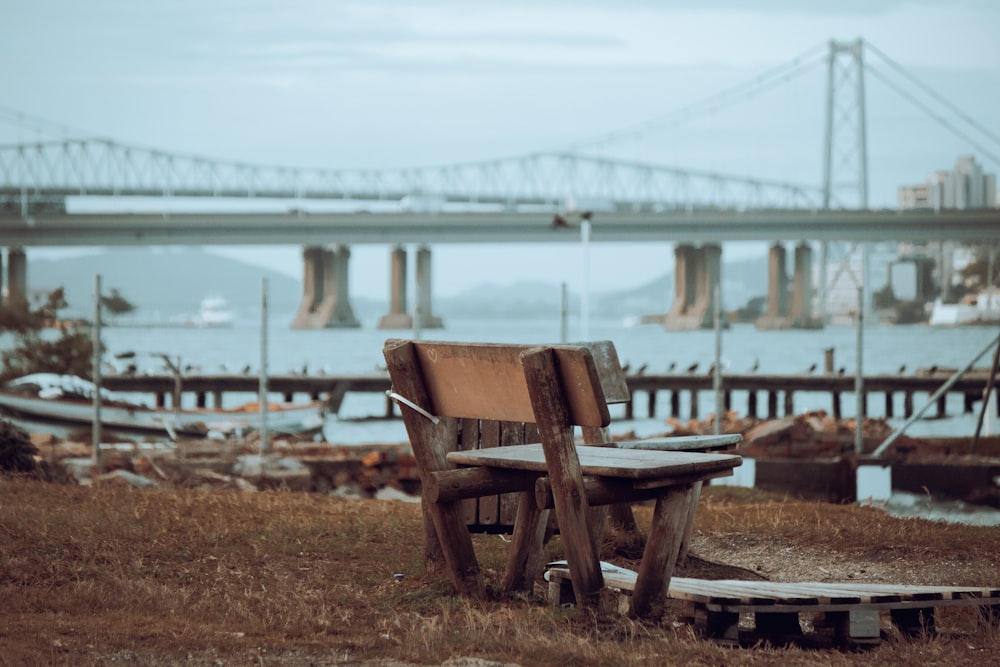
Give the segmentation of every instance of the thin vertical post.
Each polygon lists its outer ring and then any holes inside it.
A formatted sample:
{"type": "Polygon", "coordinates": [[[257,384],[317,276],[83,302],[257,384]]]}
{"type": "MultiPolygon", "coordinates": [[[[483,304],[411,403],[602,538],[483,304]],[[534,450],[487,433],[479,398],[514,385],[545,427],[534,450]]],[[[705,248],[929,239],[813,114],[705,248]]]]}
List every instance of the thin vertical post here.
{"type": "Polygon", "coordinates": [[[567,286],[566,282],[561,282],[560,299],[560,343],[565,344],[568,339],[567,323],[568,317],[568,303],[567,286]]]}
{"type": "Polygon", "coordinates": [[[101,275],[96,273],[95,278],[94,307],[94,322],[92,328],[92,370],[94,390],[93,401],[92,448],[92,461],[97,475],[103,473],[100,450],[100,445],[102,438],[101,409],[101,387],[102,383],[101,372],[102,353],[101,348],[101,275]]]}
{"type": "Polygon", "coordinates": [[[986,387],[983,394],[982,404],[971,446],[971,453],[976,454],[984,420],[987,410],[990,409],[990,395],[994,388],[995,381],[997,372],[1000,367],[1000,344],[998,344],[995,350],[986,387]]]}
{"type": "Polygon", "coordinates": [[[589,292],[590,270],[589,266],[590,252],[591,222],[584,218],[581,222],[581,238],[583,255],[582,266],[583,275],[582,279],[581,302],[581,340],[586,342],[590,339],[589,328],[589,292]]]}
{"type": "Polygon", "coordinates": [[[864,407],[863,352],[864,296],[863,289],[859,287],[857,291],[857,296],[856,359],[857,357],[855,380],[856,410],[855,445],[855,453],[859,455],[863,453],[863,429],[864,407]]]}
{"type": "Polygon", "coordinates": [[[725,409],[724,405],[722,385],[721,350],[721,329],[720,285],[714,285],[714,305],[713,309],[715,340],[715,359],[713,377],[713,383],[715,406],[714,434],[719,435],[722,430],[722,416],[725,409]]]}
{"type": "Polygon", "coordinates": [[[261,286],[260,359],[259,388],[260,429],[259,430],[261,455],[267,454],[269,450],[267,421],[268,403],[267,397],[268,391],[268,363],[267,344],[268,322],[268,305],[267,292],[268,283],[266,277],[262,277],[261,286]]]}

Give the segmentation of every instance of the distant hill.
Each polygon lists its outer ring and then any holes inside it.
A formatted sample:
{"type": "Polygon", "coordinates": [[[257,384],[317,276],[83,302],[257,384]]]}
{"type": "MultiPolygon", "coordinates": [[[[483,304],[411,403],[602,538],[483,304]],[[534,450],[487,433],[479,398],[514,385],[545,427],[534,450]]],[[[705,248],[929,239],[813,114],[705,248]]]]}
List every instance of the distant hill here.
{"type": "Polygon", "coordinates": [[[301,298],[301,285],[298,281],[285,275],[205,252],[198,248],[166,249],[125,248],[105,250],[97,254],[54,260],[30,260],[28,281],[31,288],[49,290],[63,286],[69,307],[63,314],[70,316],[91,317],[93,310],[93,287],[95,274],[101,274],[103,293],[115,289],[136,307],[133,317],[138,320],[166,319],[196,312],[202,298],[212,295],[224,297],[236,314],[259,311],[262,276],[268,279],[269,305],[276,310],[294,311],[301,298]]]}
{"type": "MultiPolygon", "coordinates": [[[[261,278],[268,278],[269,305],[274,313],[287,312],[290,318],[300,303],[302,292],[301,281],[286,275],[193,248],[125,248],[104,250],[91,255],[55,260],[31,260],[29,264],[29,284],[32,289],[49,290],[64,286],[69,307],[63,314],[72,317],[91,317],[93,310],[93,275],[100,273],[105,294],[115,289],[138,308],[132,316],[136,320],[164,320],[195,313],[204,296],[223,296],[239,317],[250,317],[259,311],[261,278]]],[[[501,286],[484,282],[450,298],[434,298],[434,314],[443,317],[473,317],[477,318],[549,316],[560,308],[561,288],[556,284],[525,282],[501,286]]],[[[667,312],[673,300],[674,278],[670,272],[646,284],[632,289],[604,293],[595,286],[591,299],[591,314],[601,317],[619,317],[667,312]]],[[[741,307],[752,297],[766,294],[766,260],[762,258],[723,263],[723,305],[728,311],[741,307]]],[[[351,306],[365,327],[387,312],[388,302],[351,296],[351,306]]],[[[569,294],[570,308],[578,309],[579,295],[569,294]]]]}

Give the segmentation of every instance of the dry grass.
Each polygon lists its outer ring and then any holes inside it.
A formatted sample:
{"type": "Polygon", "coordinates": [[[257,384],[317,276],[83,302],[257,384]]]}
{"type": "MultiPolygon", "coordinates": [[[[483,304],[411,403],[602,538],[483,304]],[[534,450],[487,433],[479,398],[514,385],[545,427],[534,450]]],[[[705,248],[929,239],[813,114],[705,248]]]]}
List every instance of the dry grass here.
{"type": "MultiPolygon", "coordinates": [[[[862,654],[826,649],[776,648],[727,649],[695,637],[689,628],[666,618],[659,624],[638,623],[621,616],[601,617],[545,606],[542,596],[472,602],[455,597],[443,575],[422,572],[420,507],[412,503],[349,500],[327,496],[273,492],[248,494],[183,490],[137,491],[113,486],[86,488],[0,478],[0,665],[166,664],[217,665],[438,664],[463,655],[526,665],[771,664],[987,664],[1000,649],[1000,630],[982,627],[971,609],[947,609],[940,612],[938,636],[914,639],[888,638],[880,647],[862,654]]],[[[700,514],[694,554],[780,576],[783,564],[828,571],[826,567],[883,568],[898,584],[915,577],[922,583],[1000,585],[1000,528],[978,528],[893,519],[875,509],[796,502],[745,491],[707,489],[700,514]],[[766,564],[738,562],[744,550],[766,564]]],[[[489,583],[498,585],[506,543],[494,535],[475,537],[489,583]]],[[[561,557],[557,538],[550,545],[552,557],[561,557]]],[[[648,520],[647,508],[639,508],[639,520],[648,520]]]]}

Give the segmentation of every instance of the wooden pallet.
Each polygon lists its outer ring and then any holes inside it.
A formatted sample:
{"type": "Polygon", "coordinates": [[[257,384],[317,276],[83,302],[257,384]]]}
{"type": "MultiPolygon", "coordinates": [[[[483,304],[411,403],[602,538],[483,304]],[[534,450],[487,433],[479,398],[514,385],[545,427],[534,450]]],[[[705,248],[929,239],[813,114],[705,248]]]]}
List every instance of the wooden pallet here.
{"type": "MultiPolygon", "coordinates": [[[[880,619],[883,612],[902,633],[909,636],[934,631],[934,613],[937,608],[949,606],[976,606],[993,622],[1000,620],[1000,587],[925,586],[853,583],[803,582],[790,583],[763,581],[714,580],[672,577],[668,597],[681,602],[681,617],[691,623],[702,636],[730,645],[746,645],[763,640],[775,643],[815,643],[820,636],[829,634],[833,643],[849,646],[871,646],[880,642],[880,619]]],[[[568,570],[560,565],[547,569],[550,603],[563,604],[567,592],[568,570]]],[[[603,570],[605,586],[628,593],[635,581],[635,572],[607,565],[603,570]]]]}

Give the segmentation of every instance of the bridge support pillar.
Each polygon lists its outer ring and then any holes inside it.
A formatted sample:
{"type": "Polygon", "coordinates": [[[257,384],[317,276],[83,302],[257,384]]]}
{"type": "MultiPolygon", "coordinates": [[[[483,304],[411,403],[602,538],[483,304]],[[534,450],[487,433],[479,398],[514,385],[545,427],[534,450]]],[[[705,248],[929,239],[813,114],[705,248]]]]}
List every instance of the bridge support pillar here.
{"type": "Polygon", "coordinates": [[[414,327],[414,316],[418,317],[419,328],[442,328],[443,324],[440,318],[434,315],[432,307],[431,252],[427,246],[421,246],[416,252],[415,283],[416,315],[409,313],[407,306],[407,250],[402,246],[397,246],[391,251],[390,266],[390,311],[381,318],[378,325],[378,329],[408,329],[414,327]]]}
{"type": "Polygon", "coordinates": [[[361,326],[354,314],[349,301],[349,248],[344,245],[337,245],[330,249],[313,246],[303,248],[303,299],[291,325],[292,329],[353,328],[361,326]]]}
{"type": "Polygon", "coordinates": [[[7,262],[5,288],[3,301],[4,305],[14,307],[27,305],[27,259],[24,249],[20,247],[10,247],[7,252],[7,262]]]}
{"type": "Polygon", "coordinates": [[[662,318],[663,326],[669,330],[690,330],[713,327],[714,302],[716,290],[721,280],[721,247],[717,244],[708,244],[699,248],[683,244],[675,247],[675,290],[674,301],[668,314],[662,318]]]}
{"type": "Polygon", "coordinates": [[[822,327],[820,320],[813,315],[813,302],[814,290],[812,278],[813,268],[813,250],[809,244],[801,242],[795,248],[790,315],[792,319],[792,327],[802,329],[813,329],[822,327]]]}
{"type": "Polygon", "coordinates": [[[416,313],[419,318],[419,324],[421,329],[428,329],[443,328],[443,323],[441,319],[433,314],[432,303],[431,258],[431,250],[426,246],[422,246],[416,250],[416,270],[415,274],[416,288],[416,313]]]}
{"type": "Polygon", "coordinates": [[[782,243],[776,243],[769,249],[768,260],[768,287],[767,310],[756,322],[757,329],[765,330],[819,328],[819,322],[812,314],[812,248],[807,244],[801,243],[796,246],[794,257],[794,270],[790,290],[786,266],[786,251],[782,243]]]}
{"type": "Polygon", "coordinates": [[[392,249],[390,257],[390,295],[389,312],[382,316],[378,324],[378,329],[405,329],[412,328],[413,324],[412,316],[407,312],[407,253],[405,247],[397,246],[392,249]]]}

